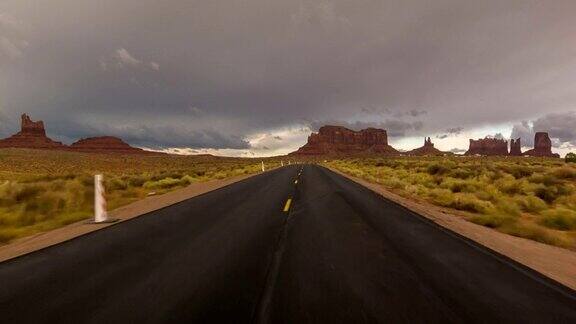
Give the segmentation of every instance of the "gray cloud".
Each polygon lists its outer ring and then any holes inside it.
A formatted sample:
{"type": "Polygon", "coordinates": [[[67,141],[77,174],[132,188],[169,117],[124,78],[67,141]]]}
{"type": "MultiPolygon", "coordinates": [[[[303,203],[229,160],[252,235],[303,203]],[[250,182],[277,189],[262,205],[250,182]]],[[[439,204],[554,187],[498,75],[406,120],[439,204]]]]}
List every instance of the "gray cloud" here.
{"type": "Polygon", "coordinates": [[[449,137],[452,136],[457,136],[461,134],[464,129],[463,127],[452,127],[454,128],[449,128],[445,130],[445,134],[437,135],[436,138],[440,139],[444,139],[449,137]]]}
{"type": "MultiPolygon", "coordinates": [[[[58,0],[4,0],[0,4],[0,106],[9,120],[17,120],[20,113],[27,112],[57,129],[61,138],[86,136],[96,132],[71,127],[67,125],[107,125],[96,129],[114,132],[137,144],[214,146],[220,148],[244,147],[247,136],[280,128],[308,124],[305,120],[326,121],[335,120],[354,127],[374,126],[387,128],[392,136],[416,136],[445,133],[446,125],[458,125],[468,129],[532,119],[543,111],[560,113],[576,101],[573,37],[576,27],[573,17],[576,2],[569,0],[546,1],[502,0],[473,1],[447,0],[372,1],[324,0],[276,1],[257,0],[205,1],[108,0],[92,1],[58,0]]],[[[569,139],[570,133],[557,135],[569,139]]]]}
{"type": "Polygon", "coordinates": [[[449,134],[459,134],[465,129],[462,127],[452,127],[454,128],[450,128],[446,129],[446,132],[449,134]]]}
{"type": "Polygon", "coordinates": [[[527,120],[522,122],[514,125],[511,134],[511,138],[516,139],[521,138],[521,144],[526,147],[532,147],[534,144],[534,135],[535,133],[532,127],[527,120]]]}

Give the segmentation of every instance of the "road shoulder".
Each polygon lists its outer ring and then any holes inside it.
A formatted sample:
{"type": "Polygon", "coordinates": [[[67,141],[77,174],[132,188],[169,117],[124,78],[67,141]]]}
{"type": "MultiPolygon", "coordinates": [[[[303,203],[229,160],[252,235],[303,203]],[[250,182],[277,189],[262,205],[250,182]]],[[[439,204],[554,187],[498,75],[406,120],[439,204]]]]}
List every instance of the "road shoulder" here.
{"type": "Polygon", "coordinates": [[[0,246],[0,262],[6,261],[38,250],[64,242],[75,238],[134,218],[169,206],[180,202],[221,188],[246,179],[257,174],[245,175],[225,179],[194,183],[187,187],[180,189],[161,195],[148,197],[144,199],[119,208],[110,212],[109,217],[120,220],[116,223],[98,224],[90,224],[85,220],[78,222],[50,231],[22,238],[14,241],[6,245],[0,246]]]}
{"type": "Polygon", "coordinates": [[[329,168],[333,172],[337,173],[410,210],[431,220],[437,224],[472,240],[482,245],[530,268],[576,291],[576,252],[501,233],[465,220],[459,216],[452,214],[444,208],[439,207],[423,202],[417,202],[401,196],[385,189],[378,184],[374,184],[362,179],[345,174],[337,170],[329,168]]]}

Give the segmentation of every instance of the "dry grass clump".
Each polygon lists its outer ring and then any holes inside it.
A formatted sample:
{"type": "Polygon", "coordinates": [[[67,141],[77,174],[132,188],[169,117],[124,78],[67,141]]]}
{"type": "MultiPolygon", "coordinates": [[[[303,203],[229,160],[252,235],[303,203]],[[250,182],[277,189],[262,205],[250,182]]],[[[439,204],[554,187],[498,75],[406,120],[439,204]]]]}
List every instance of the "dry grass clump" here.
{"type": "MultiPolygon", "coordinates": [[[[108,154],[91,154],[32,150],[4,149],[0,151],[0,244],[17,238],[52,229],[91,217],[93,213],[93,175],[100,173],[104,174],[107,199],[109,209],[113,209],[144,198],[152,192],[159,194],[186,186],[192,183],[255,173],[261,170],[260,160],[229,158],[221,158],[209,156],[139,156],[108,154]]],[[[269,167],[279,164],[279,161],[269,161],[269,167]]]]}
{"type": "Polygon", "coordinates": [[[576,249],[576,164],[568,164],[558,159],[520,158],[435,157],[418,158],[410,157],[399,158],[378,158],[334,160],[326,162],[327,165],[346,173],[381,185],[407,197],[417,197],[436,205],[456,210],[470,221],[510,234],[549,244],[576,249]]]}

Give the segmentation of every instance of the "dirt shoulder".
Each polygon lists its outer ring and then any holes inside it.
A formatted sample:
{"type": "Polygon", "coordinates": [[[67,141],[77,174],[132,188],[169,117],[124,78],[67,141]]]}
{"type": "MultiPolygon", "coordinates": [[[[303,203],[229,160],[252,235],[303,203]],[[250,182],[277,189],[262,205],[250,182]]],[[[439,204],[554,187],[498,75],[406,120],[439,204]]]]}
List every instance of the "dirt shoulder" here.
{"type": "Polygon", "coordinates": [[[576,290],[576,252],[501,233],[465,220],[461,217],[452,213],[446,209],[423,202],[417,202],[391,192],[376,184],[343,173],[335,169],[331,170],[347,178],[360,184],[390,200],[395,202],[427,218],[444,227],[453,231],[514,260],[566,286],[576,290]]]}
{"type": "Polygon", "coordinates": [[[144,199],[109,212],[110,217],[120,220],[118,222],[105,224],[89,224],[86,220],[78,222],[50,231],[19,239],[6,245],[0,246],[0,262],[4,261],[38,250],[99,230],[148,213],[177,203],[226,186],[253,176],[254,175],[245,175],[221,180],[213,180],[205,182],[194,183],[187,187],[161,195],[148,197],[144,199]]]}

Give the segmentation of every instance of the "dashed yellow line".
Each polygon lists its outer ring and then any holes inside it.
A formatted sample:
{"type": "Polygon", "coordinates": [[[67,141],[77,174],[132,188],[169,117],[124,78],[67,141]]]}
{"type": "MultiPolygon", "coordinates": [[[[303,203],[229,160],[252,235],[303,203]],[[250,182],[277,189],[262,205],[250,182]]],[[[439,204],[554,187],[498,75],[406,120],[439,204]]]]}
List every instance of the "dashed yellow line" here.
{"type": "Polygon", "coordinates": [[[294,184],[298,184],[298,180],[296,179],[294,182],[294,184]]]}
{"type": "Polygon", "coordinates": [[[288,212],[290,208],[292,201],[292,200],[290,197],[286,202],[286,203],[283,210],[284,212],[288,212]]]}

